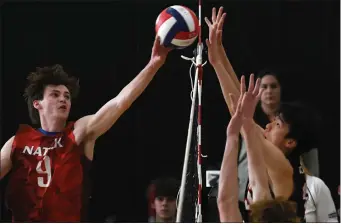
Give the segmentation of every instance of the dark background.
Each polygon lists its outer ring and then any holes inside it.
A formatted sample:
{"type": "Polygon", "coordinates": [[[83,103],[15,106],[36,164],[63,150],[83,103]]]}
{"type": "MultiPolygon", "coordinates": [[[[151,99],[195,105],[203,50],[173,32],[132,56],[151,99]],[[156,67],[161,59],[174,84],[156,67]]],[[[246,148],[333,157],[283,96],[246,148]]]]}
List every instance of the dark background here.
{"type": "MultiPolygon", "coordinates": [[[[22,97],[27,75],[37,67],[60,63],[69,74],[80,78],[81,92],[79,99],[73,104],[71,120],[95,112],[107,101],[118,94],[121,89],[133,79],[148,62],[155,33],[154,26],[157,15],[167,6],[178,4],[186,5],[197,12],[197,1],[124,0],[98,3],[6,3],[1,6],[2,71],[1,80],[1,145],[15,133],[19,123],[30,123],[26,104],[22,97]]],[[[337,187],[340,181],[339,85],[340,81],[339,60],[340,39],[339,32],[339,1],[300,1],[296,0],[276,1],[213,1],[205,0],[202,15],[211,16],[211,6],[224,6],[227,16],[224,28],[224,45],[238,75],[256,72],[265,67],[273,67],[283,75],[283,100],[301,100],[313,106],[323,118],[320,152],[320,169],[321,177],[329,187],[338,205],[337,187]]],[[[119,220],[135,222],[147,221],[146,189],[150,181],[156,177],[169,175],[181,179],[190,108],[190,82],[188,71],[190,64],[180,58],[181,54],[192,56],[194,45],[182,51],[173,51],[148,88],[108,132],[97,141],[92,173],[94,183],[90,214],[92,221],[102,222],[109,215],[116,214],[119,220]]],[[[209,156],[203,160],[204,168],[219,163],[222,157],[225,143],[225,128],[230,118],[215,73],[210,65],[205,65],[204,70],[203,95],[203,123],[202,138],[203,152],[209,156]]],[[[9,220],[9,213],[3,208],[2,220],[9,220]]],[[[208,30],[203,22],[203,37],[207,38],[208,30]]],[[[1,183],[3,190],[7,179],[1,183]]]]}

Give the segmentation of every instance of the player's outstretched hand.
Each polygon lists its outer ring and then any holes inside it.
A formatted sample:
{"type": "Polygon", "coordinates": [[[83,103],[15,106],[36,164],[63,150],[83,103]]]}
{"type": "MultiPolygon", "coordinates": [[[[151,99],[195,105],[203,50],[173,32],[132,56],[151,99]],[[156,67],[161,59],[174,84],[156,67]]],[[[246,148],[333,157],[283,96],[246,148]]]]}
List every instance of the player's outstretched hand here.
{"type": "Polygon", "coordinates": [[[243,114],[244,119],[253,119],[255,109],[260,99],[263,89],[260,89],[260,81],[262,81],[258,78],[255,85],[254,80],[254,74],[251,74],[250,77],[248,89],[249,90],[245,91],[245,80],[243,77],[241,80],[241,88],[244,93],[243,100],[242,98],[241,110],[243,114]]]}
{"type": "Polygon", "coordinates": [[[240,82],[240,96],[237,102],[235,95],[231,94],[229,95],[231,100],[232,106],[233,115],[230,122],[229,126],[232,125],[232,127],[228,127],[227,134],[239,134],[240,129],[243,124],[244,126],[244,130],[251,130],[253,123],[253,118],[256,106],[259,101],[263,89],[260,89],[260,79],[257,79],[256,84],[254,82],[254,74],[250,75],[249,85],[247,91],[246,90],[245,78],[246,77],[242,76],[240,82]]]}
{"type": "Polygon", "coordinates": [[[165,62],[168,54],[172,49],[173,48],[167,48],[160,44],[160,37],[158,36],[156,36],[153,46],[152,51],[150,62],[156,65],[161,67],[165,62]]]}
{"type": "Polygon", "coordinates": [[[211,21],[206,17],[205,16],[205,21],[207,25],[209,28],[209,39],[206,39],[206,44],[208,48],[208,52],[209,62],[213,65],[214,65],[219,62],[220,57],[219,59],[218,49],[222,44],[222,29],[226,14],[227,13],[223,13],[223,7],[220,7],[218,14],[217,16],[215,7],[212,10],[212,14],[211,21]]]}

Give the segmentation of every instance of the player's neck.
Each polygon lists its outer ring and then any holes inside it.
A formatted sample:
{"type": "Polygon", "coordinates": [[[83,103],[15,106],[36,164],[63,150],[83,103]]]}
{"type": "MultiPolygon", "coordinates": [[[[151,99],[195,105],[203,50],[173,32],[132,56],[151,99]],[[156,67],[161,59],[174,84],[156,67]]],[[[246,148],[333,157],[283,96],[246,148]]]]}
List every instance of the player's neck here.
{"type": "Polygon", "coordinates": [[[44,131],[49,132],[62,132],[65,127],[65,121],[63,121],[55,119],[45,119],[41,117],[40,116],[41,127],[44,131]]]}
{"type": "Polygon", "coordinates": [[[264,111],[264,112],[269,118],[271,120],[275,117],[279,106],[279,104],[267,104],[261,103],[262,110],[264,111]]]}

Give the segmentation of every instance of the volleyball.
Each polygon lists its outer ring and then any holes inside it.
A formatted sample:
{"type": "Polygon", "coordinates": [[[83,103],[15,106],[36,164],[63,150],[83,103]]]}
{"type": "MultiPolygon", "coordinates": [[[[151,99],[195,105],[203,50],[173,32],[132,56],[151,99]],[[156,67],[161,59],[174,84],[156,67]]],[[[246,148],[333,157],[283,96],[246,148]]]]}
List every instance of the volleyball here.
{"type": "Polygon", "coordinates": [[[186,47],[191,45],[196,39],[198,35],[199,25],[198,19],[194,12],[190,9],[184,6],[177,5],[173,5],[163,10],[158,16],[156,20],[156,24],[155,29],[157,34],[160,38],[160,42],[163,46],[168,47],[173,47],[177,49],[182,49],[186,47]]]}

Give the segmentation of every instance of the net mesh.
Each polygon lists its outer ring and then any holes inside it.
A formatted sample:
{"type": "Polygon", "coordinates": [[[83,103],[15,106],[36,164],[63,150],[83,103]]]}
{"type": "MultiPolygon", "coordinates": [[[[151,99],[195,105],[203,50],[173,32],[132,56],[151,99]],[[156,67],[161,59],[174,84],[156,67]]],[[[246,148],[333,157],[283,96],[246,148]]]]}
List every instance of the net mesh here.
{"type": "Polygon", "coordinates": [[[197,119],[198,115],[197,112],[198,104],[198,100],[196,97],[195,104],[195,108],[193,120],[192,137],[190,149],[187,168],[185,188],[183,207],[181,222],[190,222],[192,223],[196,221],[195,219],[197,200],[198,184],[197,161],[197,143],[198,145],[197,136],[197,128],[198,124],[197,119]]]}

